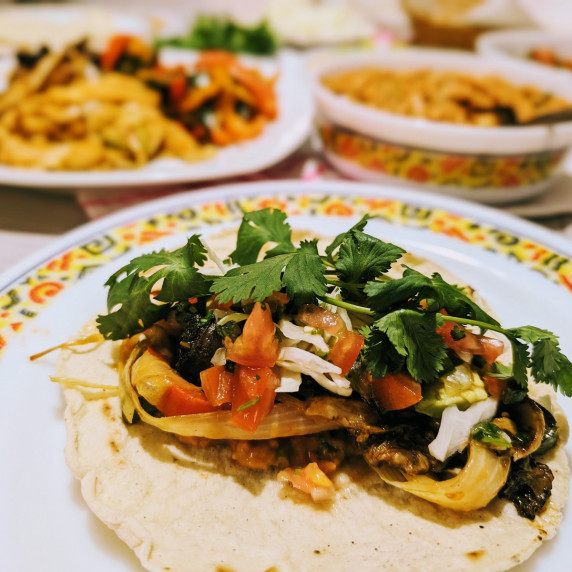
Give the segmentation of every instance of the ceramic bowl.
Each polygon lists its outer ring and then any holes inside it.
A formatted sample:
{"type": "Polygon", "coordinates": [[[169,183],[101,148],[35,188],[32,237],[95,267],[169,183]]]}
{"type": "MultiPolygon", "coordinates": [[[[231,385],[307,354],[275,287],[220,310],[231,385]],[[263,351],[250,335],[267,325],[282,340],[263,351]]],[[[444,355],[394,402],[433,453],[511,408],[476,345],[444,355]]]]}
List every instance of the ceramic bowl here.
{"type": "Polygon", "coordinates": [[[572,84],[564,77],[543,70],[539,71],[467,53],[438,50],[400,49],[381,52],[359,52],[333,56],[312,68],[313,86],[318,112],[318,130],[327,158],[336,168],[349,177],[363,180],[394,183],[423,188],[482,202],[497,204],[520,201],[541,193],[558,180],[564,159],[572,143],[572,121],[555,125],[483,127],[440,122],[398,115],[352,101],[344,96],[336,95],[322,84],[320,78],[330,73],[370,66],[400,70],[423,69],[454,70],[475,76],[498,75],[517,85],[531,85],[572,101],[572,84]]]}

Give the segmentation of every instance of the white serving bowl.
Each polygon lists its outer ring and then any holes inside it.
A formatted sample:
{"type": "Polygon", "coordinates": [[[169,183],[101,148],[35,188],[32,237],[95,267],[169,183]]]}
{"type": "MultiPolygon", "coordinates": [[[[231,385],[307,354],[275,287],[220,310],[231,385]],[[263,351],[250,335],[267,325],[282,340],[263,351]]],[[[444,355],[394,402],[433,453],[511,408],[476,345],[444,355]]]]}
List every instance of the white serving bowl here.
{"type": "Polygon", "coordinates": [[[532,50],[538,48],[549,48],[559,57],[572,61],[572,33],[554,32],[539,30],[507,30],[486,33],[480,36],[476,44],[476,49],[481,55],[508,62],[544,72],[548,70],[562,74],[572,82],[572,69],[553,67],[534,61],[528,57],[532,50]]]}
{"type": "Polygon", "coordinates": [[[372,181],[384,181],[425,188],[474,200],[498,204],[523,200],[542,192],[557,180],[562,162],[572,143],[572,121],[551,126],[485,127],[460,125],[398,115],[354,102],[346,97],[337,95],[321,84],[320,78],[327,74],[370,66],[398,70],[425,69],[457,71],[475,76],[498,75],[517,85],[532,85],[572,101],[572,81],[544,70],[529,70],[506,61],[498,61],[465,53],[440,50],[399,49],[380,52],[366,52],[337,55],[322,61],[311,70],[318,113],[318,128],[327,158],[341,171],[350,177],[372,181]]]}

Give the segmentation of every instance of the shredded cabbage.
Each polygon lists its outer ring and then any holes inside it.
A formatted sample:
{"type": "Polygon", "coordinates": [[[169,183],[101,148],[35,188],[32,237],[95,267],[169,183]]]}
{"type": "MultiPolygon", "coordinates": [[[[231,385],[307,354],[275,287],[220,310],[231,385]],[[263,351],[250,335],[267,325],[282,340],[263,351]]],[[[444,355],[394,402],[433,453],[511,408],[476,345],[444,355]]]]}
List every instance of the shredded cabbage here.
{"type": "Polygon", "coordinates": [[[323,337],[318,334],[307,333],[304,327],[298,326],[283,318],[278,324],[278,328],[287,339],[307,342],[317,348],[322,353],[326,354],[331,350],[324,340],[323,337]]]}
{"type": "Polygon", "coordinates": [[[349,380],[342,376],[340,368],[312,353],[308,351],[293,347],[282,347],[276,364],[287,370],[303,373],[311,377],[319,384],[326,389],[338,395],[345,396],[351,395],[352,391],[349,380]]]}

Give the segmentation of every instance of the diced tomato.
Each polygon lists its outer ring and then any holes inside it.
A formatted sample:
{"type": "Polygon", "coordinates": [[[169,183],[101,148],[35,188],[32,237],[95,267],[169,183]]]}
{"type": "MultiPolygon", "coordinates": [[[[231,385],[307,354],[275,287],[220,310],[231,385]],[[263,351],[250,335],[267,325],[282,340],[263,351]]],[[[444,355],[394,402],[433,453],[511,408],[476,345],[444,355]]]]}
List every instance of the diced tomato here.
{"type": "Polygon", "coordinates": [[[270,411],[274,403],[276,389],[280,383],[279,377],[268,367],[253,367],[237,366],[233,384],[231,424],[250,432],[254,432],[264,418],[270,411]]]}
{"type": "Polygon", "coordinates": [[[180,384],[170,383],[166,388],[156,408],[166,416],[185,415],[190,414],[211,412],[217,410],[207,400],[204,392],[198,387],[183,380],[187,387],[180,384]]]}
{"type": "Polygon", "coordinates": [[[288,303],[290,299],[287,294],[279,291],[275,291],[270,296],[265,299],[265,302],[268,303],[280,305],[284,305],[288,303]]]}
{"type": "Polygon", "coordinates": [[[127,35],[116,35],[110,39],[105,50],[100,57],[100,64],[103,71],[111,71],[125,50],[131,39],[131,37],[127,35]]]}
{"type": "Polygon", "coordinates": [[[408,374],[402,373],[388,374],[382,378],[376,378],[372,379],[373,393],[381,405],[386,411],[390,411],[404,409],[418,402],[422,399],[421,384],[413,379],[408,374]]]}
{"type": "Polygon", "coordinates": [[[229,348],[227,359],[241,365],[252,367],[271,367],[275,365],[279,352],[279,343],[275,335],[275,328],[270,309],[267,305],[263,306],[257,302],[245,323],[242,333],[229,348]]]}
{"type": "Polygon", "coordinates": [[[277,476],[278,480],[289,483],[295,488],[310,495],[315,502],[321,501],[330,500],[334,493],[333,483],[323,471],[316,462],[311,462],[303,468],[297,469],[289,467],[279,472],[277,476]]]}
{"type": "Polygon", "coordinates": [[[187,91],[187,87],[186,78],[184,74],[176,74],[171,81],[169,85],[169,100],[173,103],[177,103],[183,99],[187,91]]]}
{"type": "Polygon", "coordinates": [[[224,303],[220,303],[217,298],[216,294],[211,297],[209,308],[213,310],[217,309],[226,310],[230,310],[233,303],[231,299],[229,302],[224,303]]]}
{"type": "Polygon", "coordinates": [[[506,388],[507,384],[507,379],[501,379],[489,376],[483,376],[485,387],[490,396],[498,400],[500,400],[506,388]]]}
{"type": "Polygon", "coordinates": [[[318,306],[311,304],[304,304],[297,315],[297,319],[304,324],[313,328],[321,330],[330,335],[337,335],[342,331],[347,329],[342,319],[339,315],[318,306]]]}
{"type": "Polygon", "coordinates": [[[436,330],[444,339],[446,346],[457,352],[468,352],[474,355],[481,355],[487,363],[494,363],[504,351],[504,343],[500,340],[482,335],[475,334],[467,330],[461,325],[451,322],[445,322],[445,324],[436,330]],[[459,331],[463,332],[464,336],[458,340],[454,339],[452,333],[455,328],[459,331]]]}
{"type": "Polygon", "coordinates": [[[341,368],[341,375],[346,375],[354,364],[360,352],[364,345],[364,336],[352,331],[347,330],[340,333],[337,341],[333,347],[328,357],[328,361],[341,368]]]}
{"type": "Polygon", "coordinates": [[[220,406],[226,403],[231,403],[234,374],[226,370],[224,366],[214,366],[202,371],[200,374],[202,388],[209,403],[214,406],[220,406]]]}

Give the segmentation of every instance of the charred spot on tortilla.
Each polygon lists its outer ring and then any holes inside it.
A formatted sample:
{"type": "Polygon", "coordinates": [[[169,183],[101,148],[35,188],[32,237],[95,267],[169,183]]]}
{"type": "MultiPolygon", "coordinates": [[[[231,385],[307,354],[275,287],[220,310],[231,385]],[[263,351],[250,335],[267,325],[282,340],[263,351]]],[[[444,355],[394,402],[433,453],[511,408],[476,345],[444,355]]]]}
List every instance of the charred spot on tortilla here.
{"type": "Polygon", "coordinates": [[[102,405],[102,412],[105,417],[110,421],[113,421],[115,416],[113,414],[111,405],[107,402],[103,402],[102,405]]]}
{"type": "Polygon", "coordinates": [[[116,441],[112,439],[108,442],[108,443],[110,447],[114,454],[119,454],[120,450],[120,449],[116,441]]]}
{"type": "Polygon", "coordinates": [[[484,550],[476,550],[478,551],[473,551],[466,554],[467,557],[473,560],[478,560],[482,558],[486,553],[486,551],[484,550]]]}

